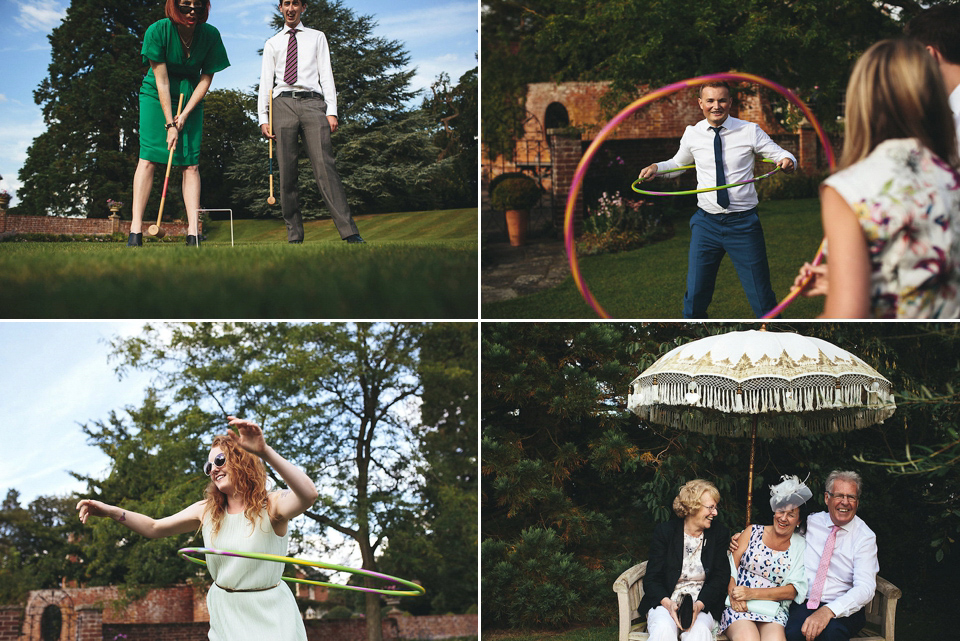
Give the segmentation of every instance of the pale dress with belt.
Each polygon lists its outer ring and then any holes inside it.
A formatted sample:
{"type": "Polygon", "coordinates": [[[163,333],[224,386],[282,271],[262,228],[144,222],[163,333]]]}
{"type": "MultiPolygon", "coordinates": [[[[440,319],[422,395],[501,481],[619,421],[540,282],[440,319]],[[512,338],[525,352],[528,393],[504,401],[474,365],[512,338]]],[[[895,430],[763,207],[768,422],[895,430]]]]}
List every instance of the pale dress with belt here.
{"type": "MultiPolygon", "coordinates": [[[[286,583],[280,581],[285,564],[217,555],[206,555],[208,568],[214,582],[207,595],[207,603],[210,619],[210,631],[208,637],[211,641],[306,641],[306,633],[299,609],[292,592],[286,583]],[[270,589],[246,592],[229,592],[222,588],[235,590],[270,589]]],[[[212,534],[212,519],[205,515],[202,530],[205,547],[286,556],[289,534],[279,537],[273,530],[265,507],[257,524],[252,524],[243,513],[226,515],[215,538],[212,534]]]]}

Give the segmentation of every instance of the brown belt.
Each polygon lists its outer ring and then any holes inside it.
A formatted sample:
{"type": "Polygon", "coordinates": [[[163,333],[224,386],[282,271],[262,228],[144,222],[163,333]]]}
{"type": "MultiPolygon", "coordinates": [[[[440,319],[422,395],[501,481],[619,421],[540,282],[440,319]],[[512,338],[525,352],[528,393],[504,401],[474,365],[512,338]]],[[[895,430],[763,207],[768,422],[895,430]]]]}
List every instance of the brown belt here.
{"type": "Polygon", "coordinates": [[[218,584],[214,584],[221,589],[229,593],[252,592],[257,592],[269,590],[273,589],[279,586],[281,582],[279,582],[273,586],[266,587],[262,588],[244,589],[234,589],[226,588],[218,584]]]}

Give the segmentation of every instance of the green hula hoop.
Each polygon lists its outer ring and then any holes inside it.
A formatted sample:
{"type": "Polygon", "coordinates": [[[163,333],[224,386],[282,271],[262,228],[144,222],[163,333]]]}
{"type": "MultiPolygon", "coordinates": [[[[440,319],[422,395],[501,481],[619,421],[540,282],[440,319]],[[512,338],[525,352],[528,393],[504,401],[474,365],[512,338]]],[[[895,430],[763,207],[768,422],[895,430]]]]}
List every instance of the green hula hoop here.
{"type": "Polygon", "coordinates": [[[189,547],[178,550],[178,555],[185,560],[206,567],[206,560],[191,557],[190,554],[210,554],[307,566],[327,569],[375,578],[380,580],[398,583],[413,589],[409,590],[400,590],[372,588],[331,583],[283,576],[282,580],[292,583],[298,583],[340,589],[373,593],[389,596],[420,596],[425,594],[425,589],[416,583],[388,575],[367,570],[347,567],[318,561],[312,561],[283,556],[223,549],[195,547],[189,547]]]}
{"type": "MultiPolygon", "coordinates": [[[[638,188],[639,184],[646,181],[639,178],[631,185],[632,190],[640,194],[656,196],[669,196],[690,195],[719,190],[753,183],[768,177],[778,172],[781,168],[777,166],[770,172],[746,181],[719,186],[699,189],[673,192],[658,192],[642,190],[638,188]]],[[[689,165],[674,169],[658,172],[656,176],[651,177],[651,179],[655,178],[660,175],[693,169],[696,165],[689,165]]],[[[774,161],[761,158],[762,162],[774,163],[774,161]]]]}

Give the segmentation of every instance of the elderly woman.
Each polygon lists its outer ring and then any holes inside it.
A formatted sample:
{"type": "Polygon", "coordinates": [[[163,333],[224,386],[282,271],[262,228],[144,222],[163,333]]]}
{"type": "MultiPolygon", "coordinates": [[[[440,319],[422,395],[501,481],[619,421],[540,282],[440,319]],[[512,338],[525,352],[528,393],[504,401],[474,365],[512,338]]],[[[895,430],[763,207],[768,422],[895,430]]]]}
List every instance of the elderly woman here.
{"type": "Polygon", "coordinates": [[[802,603],[806,597],[807,585],[804,560],[805,540],[797,530],[801,520],[801,508],[813,494],[797,476],[783,476],[780,484],[771,487],[770,505],[774,515],[772,525],[749,525],[738,538],[738,544],[733,556],[733,574],[729,581],[727,606],[721,618],[720,628],[733,641],[784,641],[790,603],[794,601],[802,603]]]}
{"type": "Polygon", "coordinates": [[[707,480],[697,479],[685,483],[672,504],[677,518],[660,524],[654,529],[646,575],[643,583],[644,597],[639,606],[640,615],[646,614],[651,641],[675,641],[679,637],[685,641],[712,641],[715,618],[723,611],[723,602],[730,576],[730,568],[726,555],[729,534],[723,526],[714,521],[718,514],[719,490],[707,480]]]}
{"type": "Polygon", "coordinates": [[[182,192],[188,220],[187,245],[199,246],[198,217],[201,186],[199,170],[199,160],[203,123],[203,100],[212,83],[214,74],[227,68],[230,64],[218,30],[207,22],[210,6],[209,0],[166,0],[165,9],[166,18],[151,25],[146,31],[141,53],[144,65],[150,64],[140,89],[140,145],[139,160],[134,177],[132,219],[128,246],[142,246],[142,222],[156,168],[166,166],[170,150],[174,148],[173,165],[183,166],[182,192]],[[185,97],[182,111],[178,116],[176,111],[181,93],[185,97]]]}

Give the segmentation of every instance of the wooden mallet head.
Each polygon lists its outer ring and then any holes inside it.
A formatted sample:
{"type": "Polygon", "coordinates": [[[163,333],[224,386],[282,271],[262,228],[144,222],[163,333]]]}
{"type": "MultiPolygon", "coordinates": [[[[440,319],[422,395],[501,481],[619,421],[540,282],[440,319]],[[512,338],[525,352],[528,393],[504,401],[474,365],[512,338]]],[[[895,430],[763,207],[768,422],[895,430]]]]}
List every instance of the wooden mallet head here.
{"type": "Polygon", "coordinates": [[[165,237],[165,232],[162,228],[155,224],[148,226],[147,234],[156,238],[161,239],[165,237]]]}

